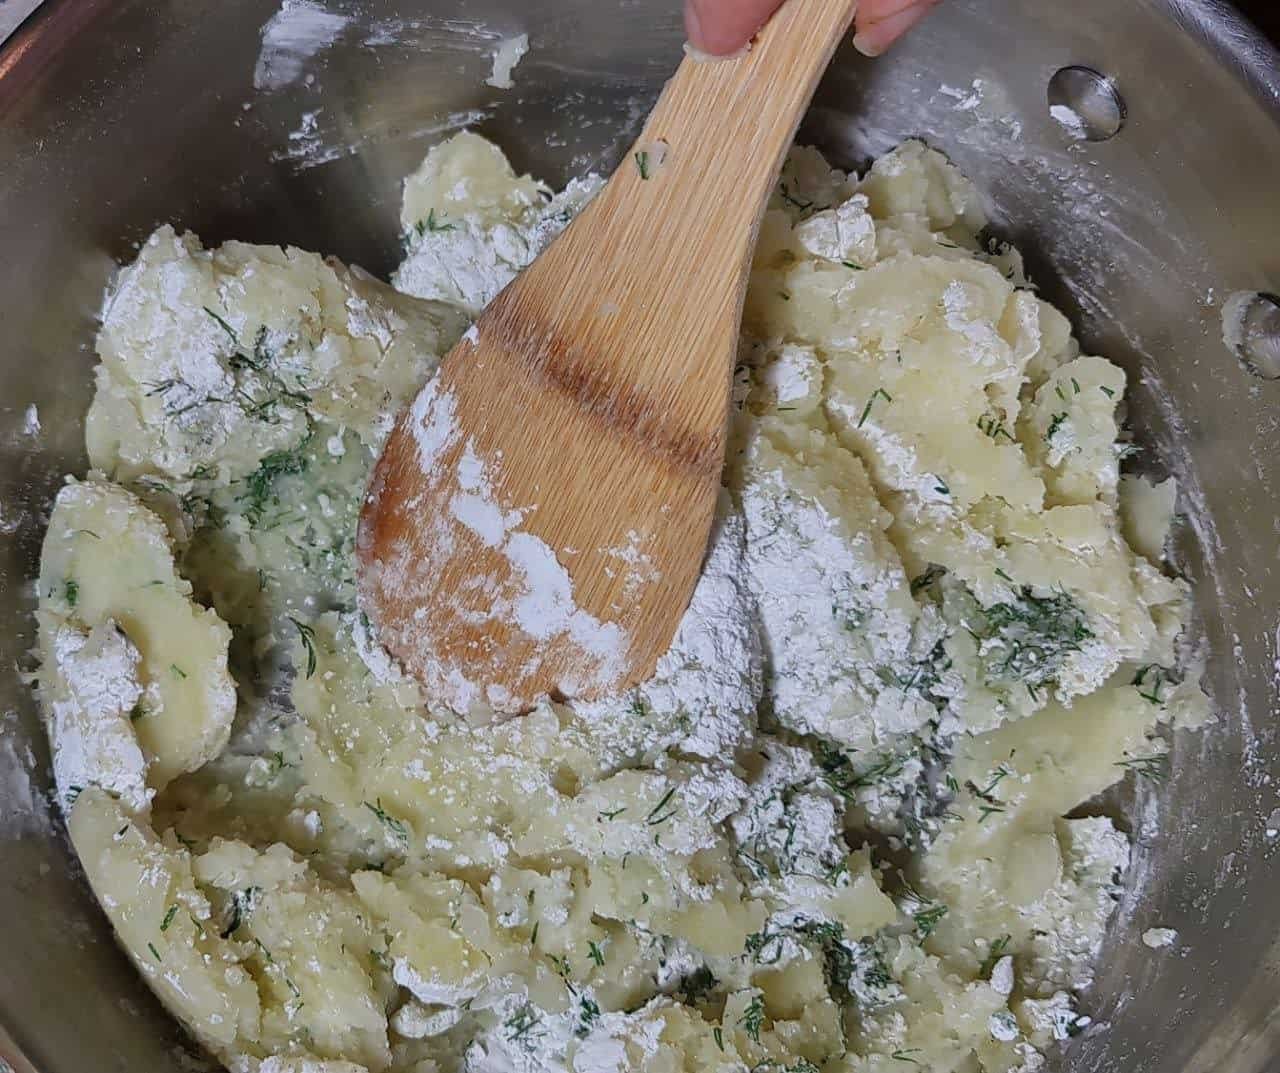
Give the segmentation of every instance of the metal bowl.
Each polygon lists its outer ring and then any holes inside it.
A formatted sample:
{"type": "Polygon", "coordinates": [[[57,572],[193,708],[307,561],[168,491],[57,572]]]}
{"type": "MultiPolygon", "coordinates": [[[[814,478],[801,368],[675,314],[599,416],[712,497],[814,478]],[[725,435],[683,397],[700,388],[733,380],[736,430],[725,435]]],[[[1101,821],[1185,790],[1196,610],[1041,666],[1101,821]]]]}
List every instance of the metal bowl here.
{"type": "MultiPolygon", "coordinates": [[[[1182,492],[1177,564],[1195,583],[1217,726],[1177,740],[1174,776],[1149,797],[1122,790],[1095,806],[1123,814],[1139,848],[1098,983],[1084,1001],[1098,1026],[1070,1045],[1066,1065],[1081,1070],[1253,1073],[1280,1064],[1277,862],[1280,756],[1272,724],[1279,686],[1280,383],[1263,380],[1222,342],[1221,307],[1233,293],[1280,290],[1280,55],[1214,0],[951,1],[891,56],[871,63],[846,49],[836,60],[805,127],[808,138],[848,165],[916,134],[950,154],[990,195],[996,232],[1020,243],[1045,294],[1072,314],[1087,347],[1123,363],[1132,380],[1131,422],[1148,451],[1138,465],[1178,475],[1182,492]],[[1081,140],[1049,116],[1050,82],[1056,99],[1085,117],[1098,141],[1081,140]],[[1138,938],[1148,926],[1177,928],[1177,947],[1153,953],[1138,938]]],[[[517,165],[555,181],[617,161],[678,57],[682,36],[672,0],[328,0],[332,20],[320,37],[292,34],[276,0],[51,0],[0,49],[0,683],[0,1053],[18,1073],[183,1069],[181,1036],[117,949],[48,806],[48,757],[29,691],[18,675],[32,642],[31,585],[45,509],[63,473],[83,470],[82,419],[89,398],[96,314],[112,268],[159,222],[172,221],[214,242],[232,237],[320,249],[384,274],[396,260],[398,181],[446,131],[472,124],[507,148],[517,165]],[[485,86],[496,39],[527,31],[532,47],[509,92],[485,86]],[[30,435],[24,413],[35,403],[42,429],[30,435]]],[[[1251,344],[1265,352],[1278,317],[1254,316],[1251,344]]]]}

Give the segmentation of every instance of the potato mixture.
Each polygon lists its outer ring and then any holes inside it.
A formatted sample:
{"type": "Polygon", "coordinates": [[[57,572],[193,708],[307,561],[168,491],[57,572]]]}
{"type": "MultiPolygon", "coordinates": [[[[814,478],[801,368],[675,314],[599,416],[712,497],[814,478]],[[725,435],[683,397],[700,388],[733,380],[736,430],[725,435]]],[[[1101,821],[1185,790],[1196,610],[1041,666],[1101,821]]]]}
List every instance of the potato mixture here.
{"type": "Polygon", "coordinates": [[[353,541],[364,481],[392,421],[487,302],[567,224],[601,185],[590,177],[555,195],[478,136],[465,133],[435,148],[404,188],[405,259],[390,285],[309,252],[231,242],[215,250],[162,226],[121,273],[106,303],[87,439],[92,470],[56,498],[39,576],[40,682],[61,802],[88,879],[137,970],[199,1042],[236,1073],[873,1073],[1039,1070],[1045,1050],[1090,1023],[1079,1006],[1131,859],[1128,838],[1088,802],[1122,777],[1163,777],[1164,726],[1203,720],[1205,699],[1176,659],[1188,588],[1161,567],[1175,489],[1122,476],[1124,372],[1080,351],[1063,316],[1035,296],[1015,251],[989,239],[975,189],[938,153],[909,142],[857,178],[805,148],[792,151],[764,221],[747,303],[724,492],[703,575],[673,644],[650,682],[605,703],[550,704],[496,726],[443,711],[388,659],[354,600],[353,541]]]}

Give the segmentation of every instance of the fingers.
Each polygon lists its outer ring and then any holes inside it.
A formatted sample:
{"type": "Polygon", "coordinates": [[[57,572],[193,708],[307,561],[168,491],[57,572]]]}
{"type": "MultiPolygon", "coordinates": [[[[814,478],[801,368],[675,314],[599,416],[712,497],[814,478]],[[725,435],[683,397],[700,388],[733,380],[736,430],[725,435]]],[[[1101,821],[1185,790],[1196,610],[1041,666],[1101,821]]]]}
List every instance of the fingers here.
{"type": "Polygon", "coordinates": [[[854,45],[867,56],[878,56],[922,19],[939,0],[867,0],[858,13],[854,45]]]}
{"type": "MultiPolygon", "coordinates": [[[[685,22],[688,39],[694,47],[713,55],[729,55],[741,49],[780,6],[784,0],[685,0],[685,22]]],[[[854,45],[867,56],[878,56],[918,22],[939,0],[864,0],[857,14],[857,30],[854,45]]]]}
{"type": "Polygon", "coordinates": [[[781,5],[782,0],[685,0],[685,25],[689,41],[695,48],[713,55],[729,55],[742,48],[781,5]]]}

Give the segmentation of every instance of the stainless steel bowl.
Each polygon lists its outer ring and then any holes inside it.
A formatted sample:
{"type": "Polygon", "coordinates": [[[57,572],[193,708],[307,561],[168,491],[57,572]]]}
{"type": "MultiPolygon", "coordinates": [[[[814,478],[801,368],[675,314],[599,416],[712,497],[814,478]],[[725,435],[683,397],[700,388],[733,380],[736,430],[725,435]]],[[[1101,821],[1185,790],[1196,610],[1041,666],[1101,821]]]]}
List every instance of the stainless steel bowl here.
{"type": "MultiPolygon", "coordinates": [[[[1218,726],[1177,740],[1174,778],[1151,798],[1114,794],[1096,807],[1120,810],[1137,839],[1139,863],[1114,924],[1112,952],[1086,1005],[1101,1027],[1071,1045],[1072,1069],[1241,1073],[1280,1068],[1280,899],[1276,899],[1279,752],[1274,725],[1280,686],[1280,384],[1254,377],[1223,344],[1219,308],[1234,291],[1280,291],[1280,56],[1215,0],[951,0],[900,49],[873,64],[846,50],[836,60],[806,126],[809,138],[849,165],[914,134],[945,150],[990,193],[996,231],[1022,245],[1046,294],[1072,313],[1088,347],[1122,362],[1133,379],[1132,423],[1151,450],[1138,464],[1179,476],[1183,491],[1178,563],[1195,582],[1218,726]],[[1076,64],[1101,72],[1104,113],[1112,85],[1124,99],[1124,127],[1110,141],[1075,142],[1049,117],[1046,90],[1056,71],[1076,64]],[[1155,954],[1138,937],[1152,925],[1179,929],[1178,948],[1155,954]]],[[[48,807],[47,752],[21,668],[31,643],[32,576],[46,506],[63,473],[83,470],[82,417],[89,398],[95,316],[110,272],[158,222],[173,221],[215,241],[232,237],[309,246],[386,273],[396,257],[398,182],[436,138],[470,122],[508,148],[517,166],[557,180],[617,160],[680,53],[674,0],[326,0],[345,20],[328,45],[310,51],[280,33],[265,64],[263,29],[279,10],[278,0],[49,0],[0,51],[0,664],[0,1026],[0,1053],[21,1073],[181,1069],[180,1036],[117,950],[48,807]],[[508,93],[485,86],[493,40],[526,31],[533,45],[508,93]],[[25,408],[37,404],[42,431],[24,432],[25,408]]],[[[1259,0],[1258,14],[1275,22],[1274,0],[1259,0]]]]}

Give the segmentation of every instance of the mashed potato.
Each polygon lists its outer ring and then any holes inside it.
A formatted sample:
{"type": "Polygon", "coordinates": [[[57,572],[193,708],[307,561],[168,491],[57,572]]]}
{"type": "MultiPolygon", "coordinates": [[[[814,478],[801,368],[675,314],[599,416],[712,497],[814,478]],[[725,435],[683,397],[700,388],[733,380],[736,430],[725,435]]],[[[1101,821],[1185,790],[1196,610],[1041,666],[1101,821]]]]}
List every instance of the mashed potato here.
{"type": "Polygon", "coordinates": [[[943,157],[913,142],[857,178],[804,148],[792,152],[764,222],[751,280],[725,489],[704,575],[673,645],[651,680],[625,696],[589,705],[550,704],[503,725],[476,726],[432,705],[379,648],[354,600],[352,540],[364,479],[388,426],[474,316],[590,199],[599,181],[580,180],[560,195],[513,171],[497,148],[468,133],[435,148],[405,187],[406,256],[392,288],[311,253],[230,243],[216,250],[162,227],[121,274],[107,305],[87,438],[93,472],[57,497],[40,576],[41,690],[73,844],[122,944],[163,1002],[229,1070],[263,1073],[593,1073],[775,1070],[781,1073],[1040,1069],[1046,1047],[1078,1030],[1077,994],[1088,987],[1131,848],[1110,820],[1077,808],[1129,772],[1158,779],[1166,761],[1160,725],[1203,718],[1204,699],[1174,658],[1189,593],[1159,562],[1175,489],[1120,477],[1124,372],[1079,350],[1063,317],[1034,295],[1014,251],[987,242],[978,194],[943,157]]]}

